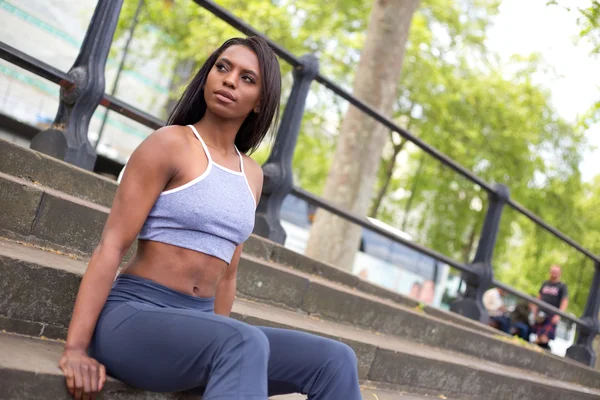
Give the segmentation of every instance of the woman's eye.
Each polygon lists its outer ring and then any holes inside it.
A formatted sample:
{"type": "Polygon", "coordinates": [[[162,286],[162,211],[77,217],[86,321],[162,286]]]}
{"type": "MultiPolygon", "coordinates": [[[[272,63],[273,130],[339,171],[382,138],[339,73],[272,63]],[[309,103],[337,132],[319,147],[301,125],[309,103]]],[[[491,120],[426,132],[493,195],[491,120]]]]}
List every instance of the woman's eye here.
{"type": "Polygon", "coordinates": [[[217,64],[216,65],[217,70],[222,71],[226,70],[226,68],[224,64],[219,64],[221,63],[217,64]]]}
{"type": "Polygon", "coordinates": [[[244,80],[250,83],[256,83],[256,80],[252,77],[247,75],[243,77],[244,80]]]}

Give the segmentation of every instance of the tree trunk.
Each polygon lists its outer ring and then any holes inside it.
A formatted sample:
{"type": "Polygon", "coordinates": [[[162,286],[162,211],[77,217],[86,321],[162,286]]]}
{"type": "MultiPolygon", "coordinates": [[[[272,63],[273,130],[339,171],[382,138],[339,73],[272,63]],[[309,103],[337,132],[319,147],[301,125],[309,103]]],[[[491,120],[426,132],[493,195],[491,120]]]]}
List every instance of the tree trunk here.
{"type": "MultiPolygon", "coordinates": [[[[375,0],[372,10],[366,40],[355,76],[353,92],[356,97],[364,101],[383,114],[390,116],[395,98],[411,21],[420,0],[375,0]]],[[[385,144],[387,128],[351,105],[342,122],[338,143],[324,192],[324,197],[337,205],[360,215],[367,215],[382,150],[385,144]]],[[[306,254],[321,261],[336,265],[347,270],[352,270],[355,254],[359,244],[362,228],[319,209],[307,246],[306,254]]]]}
{"type": "MultiPolygon", "coordinates": [[[[376,218],[383,200],[383,199],[387,193],[392,179],[396,164],[396,160],[399,154],[402,150],[407,141],[407,140],[403,138],[399,144],[394,144],[392,139],[393,149],[393,153],[390,158],[386,163],[384,179],[384,183],[379,190],[375,199],[373,202],[369,217],[376,218]]],[[[392,132],[392,135],[396,134],[392,132]]]]}

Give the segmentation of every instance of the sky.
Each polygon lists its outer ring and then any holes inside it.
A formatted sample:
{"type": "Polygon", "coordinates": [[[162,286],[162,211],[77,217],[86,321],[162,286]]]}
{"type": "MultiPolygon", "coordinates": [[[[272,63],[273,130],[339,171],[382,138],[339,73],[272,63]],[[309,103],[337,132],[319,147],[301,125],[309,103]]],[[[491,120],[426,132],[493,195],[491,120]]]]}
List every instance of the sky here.
{"type": "MultiPolygon", "coordinates": [[[[495,20],[493,28],[489,31],[488,49],[497,52],[503,58],[507,58],[514,54],[529,54],[535,52],[540,53],[547,64],[554,68],[554,73],[539,76],[540,83],[551,90],[553,104],[560,115],[569,120],[574,120],[600,99],[600,56],[590,56],[591,44],[583,41],[577,41],[579,30],[576,20],[578,13],[574,10],[570,12],[559,6],[546,6],[547,0],[503,0],[500,9],[500,13],[495,20]]],[[[581,169],[584,180],[589,180],[600,173],[600,124],[596,124],[587,133],[589,143],[599,148],[585,153],[581,169]]],[[[572,8],[589,5],[590,0],[566,0],[572,8]]]]}

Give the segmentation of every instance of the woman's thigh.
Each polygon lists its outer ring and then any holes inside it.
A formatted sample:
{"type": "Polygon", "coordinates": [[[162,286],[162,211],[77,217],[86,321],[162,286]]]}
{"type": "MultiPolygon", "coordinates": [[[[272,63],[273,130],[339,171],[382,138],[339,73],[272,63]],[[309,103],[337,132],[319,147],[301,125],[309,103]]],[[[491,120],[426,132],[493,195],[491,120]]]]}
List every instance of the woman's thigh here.
{"type": "MultiPolygon", "coordinates": [[[[245,355],[244,343],[260,340],[256,338],[257,329],[241,322],[212,313],[187,309],[163,308],[135,302],[125,302],[105,309],[99,319],[91,349],[92,355],[105,365],[109,374],[135,387],[155,391],[178,391],[207,386],[213,371],[218,368],[235,380],[245,373],[253,374],[252,369],[260,371],[260,366],[252,363],[249,356],[245,355]],[[223,365],[223,361],[231,366],[223,365]]],[[[230,382],[234,386],[240,383],[230,382]]]]}

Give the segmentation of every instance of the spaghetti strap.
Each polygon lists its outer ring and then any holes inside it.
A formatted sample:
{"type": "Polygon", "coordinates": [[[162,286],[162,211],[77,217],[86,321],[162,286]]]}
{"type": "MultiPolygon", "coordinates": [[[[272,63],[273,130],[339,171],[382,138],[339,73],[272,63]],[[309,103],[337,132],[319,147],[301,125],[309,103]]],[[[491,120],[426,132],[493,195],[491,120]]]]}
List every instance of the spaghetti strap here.
{"type": "Polygon", "coordinates": [[[200,142],[206,154],[210,164],[211,163],[214,162],[213,161],[207,146],[202,138],[196,129],[193,125],[188,125],[186,126],[190,127],[193,133],[200,142]]]}
{"type": "Polygon", "coordinates": [[[240,161],[241,175],[243,175],[246,185],[254,202],[255,207],[255,209],[257,205],[255,196],[253,191],[249,183],[247,176],[244,171],[244,163],[242,155],[235,145],[234,146],[234,147],[240,158],[240,161]]]}
{"type": "Polygon", "coordinates": [[[244,165],[243,158],[240,151],[238,150],[237,146],[234,145],[234,147],[240,159],[240,169],[241,173],[245,175],[244,170],[244,165]]]}

